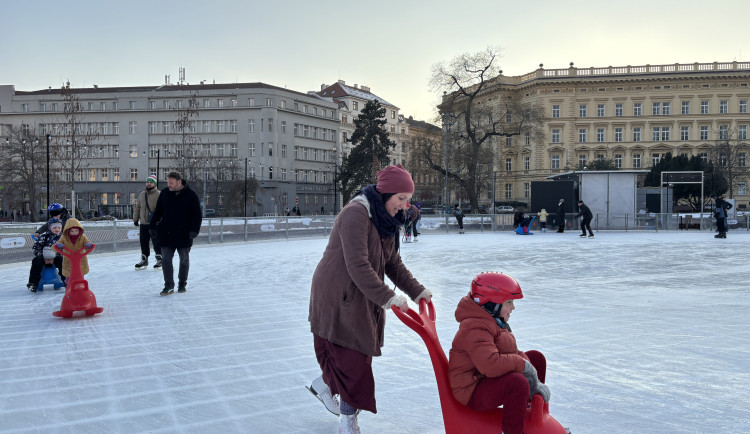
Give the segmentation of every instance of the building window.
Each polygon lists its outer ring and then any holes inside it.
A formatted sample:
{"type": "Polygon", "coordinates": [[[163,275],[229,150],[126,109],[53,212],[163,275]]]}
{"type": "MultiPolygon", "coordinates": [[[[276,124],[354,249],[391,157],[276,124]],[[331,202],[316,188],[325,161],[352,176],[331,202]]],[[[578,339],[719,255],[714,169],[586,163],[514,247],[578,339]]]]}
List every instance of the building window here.
{"type": "Polygon", "coordinates": [[[738,166],[741,167],[746,167],[746,154],[745,152],[741,152],[739,153],[738,154],[738,166]]]}
{"type": "Polygon", "coordinates": [[[528,156],[524,156],[524,170],[526,171],[530,170],[530,157],[528,156]]]}
{"type": "Polygon", "coordinates": [[[700,114],[709,114],[709,101],[701,101],[700,104],[700,114]]]}
{"type": "Polygon", "coordinates": [[[222,99],[217,99],[217,107],[222,108],[224,107],[224,100],[222,99]]]}
{"type": "Polygon", "coordinates": [[[130,135],[134,135],[137,134],[137,122],[135,121],[130,121],[129,124],[129,133],[130,135]]]}
{"type": "Polygon", "coordinates": [[[584,118],[587,116],[587,107],[585,104],[581,104],[580,106],[579,104],[579,117],[584,118]]]}
{"type": "Polygon", "coordinates": [[[118,110],[118,101],[114,101],[113,104],[113,110],[118,110]]]}
{"type": "Polygon", "coordinates": [[[660,153],[656,153],[652,154],[652,166],[657,166],[662,156],[660,153]]]}
{"type": "Polygon", "coordinates": [[[136,108],[136,101],[129,101],[129,106],[131,110],[135,110],[136,108]]]}
{"type": "Polygon", "coordinates": [[[587,157],[586,154],[579,154],[578,156],[578,160],[579,166],[585,166],[587,161],[587,157]]]}
{"type": "Polygon", "coordinates": [[[164,134],[168,134],[171,133],[171,122],[169,121],[163,121],[162,124],[162,129],[164,134]]]}
{"type": "Polygon", "coordinates": [[[615,106],[615,116],[618,117],[622,117],[623,115],[623,104],[621,103],[616,103],[615,106]]]}
{"type": "Polygon", "coordinates": [[[699,155],[703,164],[707,164],[708,162],[708,154],[705,152],[704,152],[700,154],[699,155]]]}
{"type": "Polygon", "coordinates": [[[255,121],[254,119],[250,119],[248,122],[248,132],[253,133],[255,132],[255,121]]]}
{"type": "Polygon", "coordinates": [[[248,107],[253,107],[255,106],[254,99],[255,98],[248,98],[248,107]]]}
{"type": "Polygon", "coordinates": [[[249,143],[248,146],[248,153],[250,157],[255,157],[256,149],[255,143],[249,143]]]}
{"type": "Polygon", "coordinates": [[[739,195],[743,196],[747,194],[747,186],[746,182],[738,182],[738,195],[739,195]]]}
{"type": "Polygon", "coordinates": [[[238,100],[235,98],[230,100],[230,106],[233,107],[237,107],[238,105],[238,100]]]}
{"type": "Polygon", "coordinates": [[[512,140],[512,136],[506,136],[506,147],[511,147],[513,145],[512,140]]]}
{"type": "Polygon", "coordinates": [[[223,120],[219,120],[216,122],[217,126],[217,133],[223,133],[224,131],[224,122],[223,120]]]}
{"type": "Polygon", "coordinates": [[[748,113],[748,100],[740,100],[739,103],[739,113],[745,114],[748,113]]]}
{"type": "Polygon", "coordinates": [[[130,168],[130,181],[138,181],[138,169],[136,168],[130,168]]]}
{"type": "Polygon", "coordinates": [[[352,109],[355,110],[359,110],[358,107],[358,101],[352,101],[352,109]]]}
{"type": "Polygon", "coordinates": [[[586,138],[587,130],[585,129],[579,129],[578,138],[578,142],[580,143],[584,143],[586,142],[586,138]]]}
{"type": "Polygon", "coordinates": [[[700,140],[708,140],[709,132],[709,127],[707,126],[700,126],[700,140]]]}
{"type": "Polygon", "coordinates": [[[641,133],[641,127],[634,127],[633,130],[633,142],[641,142],[642,138],[641,133]]]}
{"type": "Polygon", "coordinates": [[[639,103],[634,103],[633,110],[633,116],[642,116],[642,103],[638,102],[639,103]]]}
{"type": "Polygon", "coordinates": [[[391,119],[396,119],[396,112],[395,110],[391,110],[391,119]]]}
{"type": "Polygon", "coordinates": [[[510,199],[513,197],[512,194],[512,184],[508,183],[506,183],[505,186],[505,197],[506,199],[510,199]]]}
{"type": "Polygon", "coordinates": [[[726,125],[720,125],[719,128],[719,139],[722,140],[728,140],[728,126],[726,125]]]}
{"type": "Polygon", "coordinates": [[[719,162],[722,167],[726,167],[728,162],[728,158],[726,153],[721,153],[719,157],[719,162]]]}
{"type": "Polygon", "coordinates": [[[682,101],[681,104],[681,114],[685,115],[690,114],[690,102],[688,101],[682,101]]]}
{"type": "Polygon", "coordinates": [[[237,132],[237,121],[235,120],[231,120],[230,123],[230,132],[235,133],[237,132]]]}
{"type": "Polygon", "coordinates": [[[719,105],[720,109],[720,114],[727,114],[728,112],[728,101],[726,100],[721,100],[719,105]]]}
{"type": "Polygon", "coordinates": [[[605,105],[603,104],[598,104],[597,107],[597,117],[604,117],[605,115],[605,105]]]}
{"type": "Polygon", "coordinates": [[[605,140],[605,132],[604,128],[597,128],[596,137],[596,141],[599,142],[604,142],[605,140]]]}
{"type": "Polygon", "coordinates": [[[273,143],[269,143],[268,146],[268,155],[269,157],[273,156],[273,143]]]}
{"type": "Polygon", "coordinates": [[[633,154],[633,168],[641,168],[641,154],[633,154]]]}
{"type": "Polygon", "coordinates": [[[129,145],[129,150],[131,159],[132,158],[138,158],[137,145],[133,144],[131,145],[129,145]]]}
{"type": "Polygon", "coordinates": [[[119,122],[113,122],[112,125],[113,135],[119,135],[119,122]]]}
{"type": "Polygon", "coordinates": [[[524,198],[528,198],[530,193],[530,183],[526,182],[525,184],[524,182],[524,198]]]}
{"type": "Polygon", "coordinates": [[[620,168],[622,168],[622,163],[623,155],[621,154],[614,154],[614,159],[615,167],[619,169],[620,168]]]}
{"type": "Polygon", "coordinates": [[[553,169],[559,169],[560,167],[560,155],[552,155],[551,157],[550,164],[550,168],[553,169]]]}
{"type": "Polygon", "coordinates": [[[230,156],[233,157],[237,157],[238,155],[238,147],[236,143],[232,143],[231,145],[230,143],[230,156]]]}
{"type": "Polygon", "coordinates": [[[623,128],[619,127],[614,129],[616,130],[615,131],[614,136],[615,142],[622,142],[623,140],[623,128]]]}
{"type": "Polygon", "coordinates": [[[661,115],[669,115],[671,112],[671,103],[667,102],[653,102],[652,114],[656,116],[661,115]]]}
{"type": "Polygon", "coordinates": [[[684,141],[688,141],[689,139],[689,126],[681,126],[680,139],[680,140],[684,141]]]}
{"type": "Polygon", "coordinates": [[[281,127],[281,132],[282,134],[286,134],[286,121],[281,121],[280,125],[281,127]]]}
{"type": "Polygon", "coordinates": [[[203,99],[203,107],[205,108],[209,108],[210,106],[210,100],[208,99],[203,99]]]}
{"type": "Polygon", "coordinates": [[[560,130],[558,129],[553,129],[552,132],[552,139],[551,137],[552,143],[560,143],[560,130]]]}
{"type": "Polygon", "coordinates": [[[559,118],[560,116],[560,105],[553,105],[552,108],[552,117],[555,118],[559,118]]]}
{"type": "Polygon", "coordinates": [[[505,163],[505,170],[509,172],[512,171],[512,158],[506,158],[505,163]]]}
{"type": "Polygon", "coordinates": [[[747,135],[748,127],[747,125],[739,125],[738,128],[738,139],[741,140],[745,140],[747,139],[747,135]]]}

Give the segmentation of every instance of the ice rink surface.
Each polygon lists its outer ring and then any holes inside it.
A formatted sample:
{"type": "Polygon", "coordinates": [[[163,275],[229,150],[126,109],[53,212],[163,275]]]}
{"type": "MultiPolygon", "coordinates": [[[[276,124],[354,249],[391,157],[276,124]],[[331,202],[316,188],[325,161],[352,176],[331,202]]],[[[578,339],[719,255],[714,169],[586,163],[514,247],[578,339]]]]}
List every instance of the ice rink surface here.
{"type": "MultiPolygon", "coordinates": [[[[0,303],[4,311],[0,318],[0,433],[335,433],[338,420],[303,388],[319,373],[307,319],[310,279],[327,242],[325,238],[193,247],[188,293],[159,297],[163,279],[160,271],[134,271],[138,251],[90,256],[89,284],[104,312],[93,317],[55,318],[51,313],[59,308],[63,291],[27,292],[28,263],[0,266],[0,303]]],[[[733,230],[724,241],[707,232],[599,232],[594,239],[579,239],[576,231],[521,236],[510,233],[482,233],[423,235],[418,243],[402,245],[402,258],[417,278],[435,294],[438,333],[447,353],[458,325],[452,315],[459,299],[467,293],[472,277],[483,270],[506,271],[518,279],[524,291],[510,322],[521,350],[542,350],[548,361],[547,381],[552,393],[550,414],[575,433],[750,433],[750,296],[750,232],[733,230]]],[[[379,414],[362,413],[359,424],[364,433],[443,433],[441,411],[432,367],[422,340],[389,312],[382,357],[373,360],[379,414]]]]}

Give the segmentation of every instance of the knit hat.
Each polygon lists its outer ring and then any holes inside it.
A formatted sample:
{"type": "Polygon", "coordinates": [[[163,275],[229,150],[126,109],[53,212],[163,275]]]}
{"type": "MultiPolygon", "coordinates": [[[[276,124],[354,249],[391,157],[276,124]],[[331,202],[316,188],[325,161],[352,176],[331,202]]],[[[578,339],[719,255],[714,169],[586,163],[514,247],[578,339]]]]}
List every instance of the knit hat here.
{"type": "Polygon", "coordinates": [[[146,182],[149,182],[155,185],[157,185],[157,179],[153,176],[149,176],[148,178],[147,176],[146,182]]]}
{"type": "Polygon", "coordinates": [[[48,222],[48,227],[50,230],[53,226],[58,225],[62,230],[62,223],[61,219],[57,218],[51,218],[48,222]]]}
{"type": "Polygon", "coordinates": [[[414,193],[414,184],[410,174],[400,164],[395,166],[389,166],[378,172],[376,188],[381,194],[390,193],[414,193]]]}

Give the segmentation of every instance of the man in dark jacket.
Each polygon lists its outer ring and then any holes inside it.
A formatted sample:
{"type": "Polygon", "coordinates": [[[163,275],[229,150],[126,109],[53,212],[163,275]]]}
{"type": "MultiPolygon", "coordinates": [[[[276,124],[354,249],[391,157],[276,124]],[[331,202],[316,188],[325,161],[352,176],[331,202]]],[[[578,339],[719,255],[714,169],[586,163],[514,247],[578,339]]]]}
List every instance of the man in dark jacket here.
{"type": "Polygon", "coordinates": [[[156,233],[161,247],[162,261],[162,268],[165,285],[160,294],[164,296],[174,293],[174,281],[172,260],[176,249],[180,259],[178,275],[178,292],[182,293],[186,291],[186,287],[189,269],[189,253],[194,239],[199,233],[202,221],[200,200],[198,196],[187,184],[179,172],[173,171],[167,175],[168,191],[162,191],[158,198],[151,222],[151,230],[156,233]]]}
{"type": "Polygon", "coordinates": [[[728,230],[727,218],[728,216],[728,210],[732,208],[732,204],[724,200],[726,196],[725,194],[722,194],[717,197],[713,197],[715,201],[715,209],[714,216],[716,220],[716,225],[719,232],[714,238],[726,238],[726,233],[728,230]]]}
{"type": "Polygon", "coordinates": [[[566,212],[564,199],[560,199],[555,217],[555,223],[558,227],[557,233],[563,233],[565,225],[565,214],[566,212]]]}
{"type": "Polygon", "coordinates": [[[577,218],[583,216],[581,223],[581,227],[582,233],[579,237],[586,238],[586,231],[587,229],[589,234],[588,237],[593,239],[594,235],[590,225],[590,223],[593,217],[592,213],[588,206],[584,204],[583,200],[578,200],[579,213],[574,217],[577,218]]]}

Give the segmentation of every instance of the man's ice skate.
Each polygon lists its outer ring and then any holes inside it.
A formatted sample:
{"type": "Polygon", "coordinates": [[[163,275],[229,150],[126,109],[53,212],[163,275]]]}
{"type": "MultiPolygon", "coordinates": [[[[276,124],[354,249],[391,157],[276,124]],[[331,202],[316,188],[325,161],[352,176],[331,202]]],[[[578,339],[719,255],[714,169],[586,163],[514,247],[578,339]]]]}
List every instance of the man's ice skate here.
{"type": "Polygon", "coordinates": [[[578,236],[581,238],[586,238],[587,236],[586,234],[582,234],[578,236]]]}
{"type": "Polygon", "coordinates": [[[319,400],[323,403],[327,410],[336,415],[340,415],[340,404],[337,396],[331,394],[330,390],[327,384],[323,380],[321,375],[312,382],[311,386],[306,386],[307,389],[319,400]]]}
{"type": "Polygon", "coordinates": [[[155,256],[156,262],[153,268],[156,269],[160,269],[162,266],[162,258],[160,254],[156,254],[155,256]]]}
{"type": "Polygon", "coordinates": [[[340,421],[338,431],[339,434],[362,434],[358,426],[357,418],[357,414],[349,415],[343,415],[343,413],[340,417],[340,421]]]}
{"type": "Polygon", "coordinates": [[[148,258],[147,256],[142,254],[141,257],[141,261],[135,265],[135,269],[137,270],[146,269],[148,265],[148,258]]]}
{"type": "Polygon", "coordinates": [[[588,238],[594,238],[594,234],[590,234],[589,236],[588,234],[588,238]]]}

